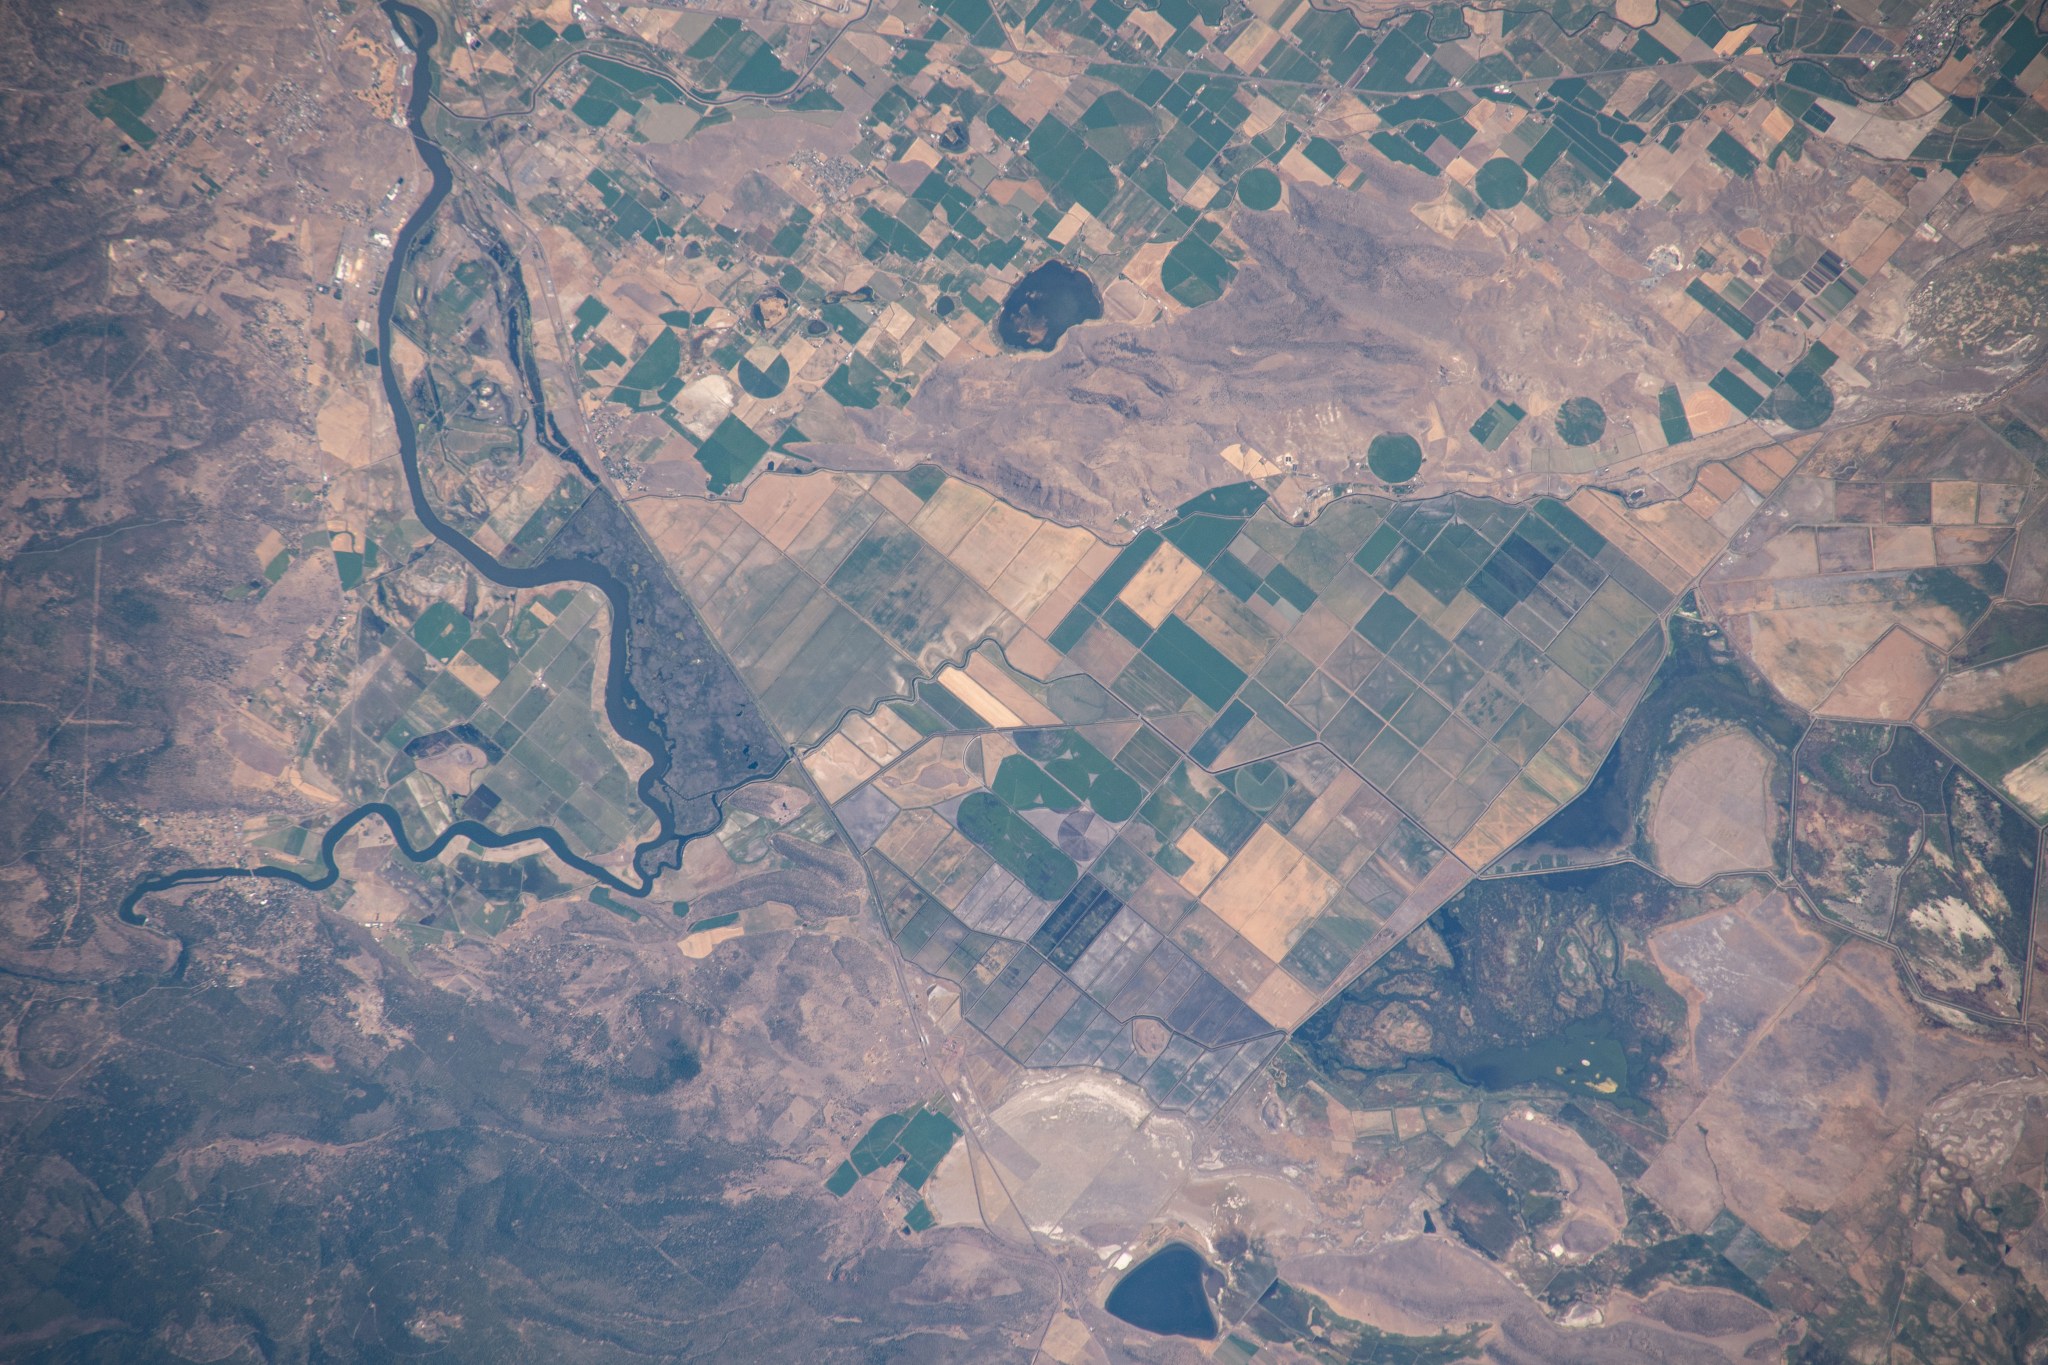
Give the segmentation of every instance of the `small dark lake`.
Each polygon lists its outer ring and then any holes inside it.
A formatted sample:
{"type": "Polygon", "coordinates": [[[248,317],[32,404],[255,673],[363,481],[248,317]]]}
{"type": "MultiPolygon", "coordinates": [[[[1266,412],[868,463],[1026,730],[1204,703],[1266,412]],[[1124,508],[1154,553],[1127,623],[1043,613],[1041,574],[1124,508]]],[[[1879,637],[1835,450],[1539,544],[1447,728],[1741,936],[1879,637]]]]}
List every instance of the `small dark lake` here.
{"type": "Polygon", "coordinates": [[[1007,295],[997,325],[1002,343],[1012,348],[1051,351],[1065,331],[1081,323],[1103,317],[1101,296],[1087,274],[1059,260],[1048,261],[1022,277],[1007,295]]]}
{"type": "Polygon", "coordinates": [[[1175,1242],[1167,1245],[1129,1270],[1112,1290],[1104,1306],[1112,1316],[1152,1333],[1210,1340],[1218,1336],[1218,1325],[1207,1296],[1204,1281],[1206,1264],[1200,1254],[1186,1244],[1175,1242]]]}

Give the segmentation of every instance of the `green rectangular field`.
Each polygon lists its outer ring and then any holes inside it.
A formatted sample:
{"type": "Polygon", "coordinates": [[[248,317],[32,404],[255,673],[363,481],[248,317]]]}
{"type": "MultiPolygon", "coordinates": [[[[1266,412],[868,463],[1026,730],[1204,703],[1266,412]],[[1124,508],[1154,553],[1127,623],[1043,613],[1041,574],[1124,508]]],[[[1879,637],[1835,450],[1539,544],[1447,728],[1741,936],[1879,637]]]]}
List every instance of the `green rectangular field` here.
{"type": "Polygon", "coordinates": [[[1158,532],[1148,530],[1139,534],[1117,556],[1083,595],[1080,605],[1098,614],[1106,609],[1149,559],[1163,539],[1158,532]]]}
{"type": "Polygon", "coordinates": [[[1496,450],[1527,414],[1518,405],[1497,399],[1470,428],[1470,434],[1488,451],[1496,450]]]}
{"type": "Polygon", "coordinates": [[[1040,899],[1056,902],[1077,880],[1080,872],[1071,859],[990,792],[973,792],[962,801],[957,818],[960,832],[987,852],[1040,899]]]}
{"type": "Polygon", "coordinates": [[[1212,708],[1221,708],[1245,681],[1245,673],[1178,616],[1169,615],[1146,643],[1143,652],[1196,697],[1212,708]]]}

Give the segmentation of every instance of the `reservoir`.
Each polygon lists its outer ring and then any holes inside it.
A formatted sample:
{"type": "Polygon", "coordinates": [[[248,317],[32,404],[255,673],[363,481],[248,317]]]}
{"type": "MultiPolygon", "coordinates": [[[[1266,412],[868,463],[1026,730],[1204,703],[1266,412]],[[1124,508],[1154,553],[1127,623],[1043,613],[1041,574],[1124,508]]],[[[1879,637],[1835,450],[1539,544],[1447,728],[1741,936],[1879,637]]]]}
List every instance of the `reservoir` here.
{"type": "Polygon", "coordinates": [[[1061,336],[1072,327],[1103,316],[1101,297],[1087,274],[1061,261],[1052,259],[1026,274],[1008,293],[998,320],[998,332],[1003,344],[1014,349],[1053,350],[1061,336]]]}
{"type": "Polygon", "coordinates": [[[1129,1270],[1113,1289],[1104,1306],[1112,1316],[1152,1333],[1210,1340],[1218,1335],[1218,1324],[1208,1300],[1204,1283],[1206,1264],[1200,1254],[1186,1244],[1176,1242],[1168,1244],[1129,1270]]]}

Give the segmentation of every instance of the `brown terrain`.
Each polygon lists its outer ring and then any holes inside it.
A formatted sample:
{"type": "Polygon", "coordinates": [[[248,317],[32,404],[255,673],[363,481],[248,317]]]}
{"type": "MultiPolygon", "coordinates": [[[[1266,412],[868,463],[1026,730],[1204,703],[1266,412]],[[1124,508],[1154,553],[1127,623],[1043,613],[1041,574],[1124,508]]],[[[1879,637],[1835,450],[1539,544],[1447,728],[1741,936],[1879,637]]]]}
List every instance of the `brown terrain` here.
{"type": "MultiPolygon", "coordinates": [[[[882,91],[838,80],[851,109],[660,99],[596,119],[523,26],[639,62],[679,62],[712,20],[777,29],[788,65],[915,75],[922,8],[442,9],[438,129],[458,187],[405,271],[392,355],[372,358],[377,291],[428,175],[400,124],[412,63],[381,9],[192,3],[163,10],[6,4],[0,211],[0,1181],[0,1353],[12,1358],[970,1359],[1667,1361],[2033,1358],[2048,1311],[2048,1082],[2041,1061],[2040,819],[2048,815],[2048,320],[2039,149],[1950,169],[1913,149],[1950,99],[2048,101],[2044,58],[1998,78],[1914,46],[1908,95],[1839,110],[1801,153],[1735,177],[1645,149],[1640,205],[1468,212],[1470,164],[1434,178],[1367,153],[1379,116],[1349,97],[1296,116],[1340,153],[1343,184],[1291,152],[1278,205],[1217,227],[1236,270],[1220,301],[1188,308],[1162,282],[1168,241],[1134,244],[1090,321],[1039,355],[990,340],[1005,266],[947,288],[977,305],[929,320],[939,288],[862,267],[828,282],[916,376],[879,406],[814,398],[856,353],[764,247],[802,210],[851,258],[852,187],[900,209],[949,133],[934,105],[890,143],[860,124],[882,91]],[[1004,869],[958,814],[1006,769],[1068,781],[1015,819],[1114,898],[1134,983],[1117,1064],[1062,1065],[1080,965],[994,893],[1004,869]],[[1558,499],[1542,569],[1587,572],[1583,593],[1468,674],[1440,665],[1481,607],[1364,566],[1362,500],[1396,542],[1468,495],[1466,531],[1558,499]],[[634,864],[657,819],[608,690],[618,637],[650,704],[714,674],[763,739],[668,864],[634,864]],[[1766,287],[1791,242],[1854,262],[1859,301],[1801,332],[1783,313],[1743,339],[1773,376],[1826,336],[1833,407],[1806,431],[1707,384],[1734,344],[1681,281],[1766,287]],[[618,563],[673,615],[619,620],[594,590],[494,586],[425,531],[399,464],[383,361],[430,430],[427,499],[508,564],[615,496],[618,563]],[[1120,1273],[1171,1240],[1203,1253],[1224,1344],[1144,1334],[1104,1310],[1120,1273]],[[1125,543],[1203,491],[1253,480],[1272,501],[1230,536],[1240,592],[1193,536],[1092,602],[1125,543]],[[1175,621],[1266,701],[1196,762],[1219,711],[1142,676],[1175,621]],[[685,231],[593,249],[592,169],[619,166],[685,231]],[[1426,734],[1382,774],[1332,734],[1367,698],[1426,734]],[[1618,752],[1621,845],[1576,864],[1563,836],[1618,752]],[[714,432],[778,430],[800,410],[807,429],[713,484],[714,432]],[[408,847],[479,821],[418,862],[373,818],[320,853],[322,833],[368,801],[392,801],[408,847]],[[1367,444],[1390,430],[1419,435],[1422,472],[1396,490],[1369,471],[1367,444]],[[264,866],[300,879],[222,877],[117,906],[147,874],[264,866]],[[145,140],[88,101],[160,74],[145,140]],[[643,405],[620,380],[664,336],[680,355],[643,405]],[[1087,757],[1155,770],[1121,815],[1087,757]],[[1368,599],[1432,627],[1366,651],[1368,599]],[[1570,397],[1600,401],[1605,432],[1571,445],[1555,419],[1570,397]],[[1498,399],[1528,419],[1491,447],[1470,432],[1498,399]],[[1630,750],[1629,718],[1653,701],[1670,733],[1630,750]],[[1697,677],[1661,667],[1686,630],[1704,642],[1697,677]]],[[[1006,13],[986,50],[931,59],[1038,120],[1091,65],[1006,13]]],[[[1697,62],[1746,87],[1777,66],[1738,36],[1697,62]]],[[[1619,23],[1675,38],[1672,6],[1620,0],[1619,23]]],[[[986,191],[1024,229],[1047,198],[1003,179],[986,191]]],[[[1251,38],[1302,19],[1258,3],[1222,21],[1251,38]]],[[[1064,246],[1113,234],[1054,205],[1064,246]]],[[[664,717],[686,782],[713,766],[664,717]]],[[[1462,19],[1506,51],[1502,12],[1481,4],[1462,19]]],[[[977,124],[960,162],[1005,150],[977,124]]]]}

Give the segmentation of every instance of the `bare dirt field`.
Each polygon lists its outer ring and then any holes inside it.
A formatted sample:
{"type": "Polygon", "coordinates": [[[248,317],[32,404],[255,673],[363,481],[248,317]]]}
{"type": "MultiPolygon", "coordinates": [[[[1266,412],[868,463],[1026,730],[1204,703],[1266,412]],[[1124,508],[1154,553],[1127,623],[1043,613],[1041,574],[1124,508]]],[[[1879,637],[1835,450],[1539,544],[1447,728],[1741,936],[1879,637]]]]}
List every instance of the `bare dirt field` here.
{"type": "Polygon", "coordinates": [[[1897,722],[1909,718],[1942,677],[1942,655],[1903,628],[1894,628],[1845,674],[1828,698],[1817,708],[1817,713],[1831,718],[1897,722]]]}
{"type": "Polygon", "coordinates": [[[1648,831],[1658,869],[1675,881],[1694,885],[1720,873],[1770,867],[1779,820],[1770,792],[1771,757],[1758,741],[1746,733],[1730,732],[1708,737],[1676,758],[1658,793],[1648,831]]]}
{"type": "MultiPolygon", "coordinates": [[[[1812,1228],[1801,1212],[1831,1208],[1870,1163],[1896,1158],[1929,1101],[1983,1059],[1982,1045],[1965,1035],[1921,1027],[1919,1008],[1901,990],[1891,954],[1866,943],[1848,943],[1785,1003],[1751,1027],[1749,1043],[1691,1114],[1673,1116],[1674,1139],[1650,1166],[1638,1186],[1685,1226],[1704,1227],[1723,1206],[1782,1248],[1798,1245],[1812,1228]]],[[[1748,1003],[1748,1013],[1768,1006],[1768,990],[1760,990],[1748,1003]]],[[[1795,960],[1781,963],[1780,982],[1798,969],[1795,960]]]]}

